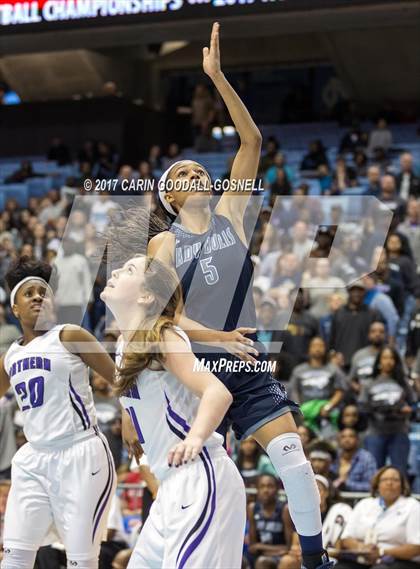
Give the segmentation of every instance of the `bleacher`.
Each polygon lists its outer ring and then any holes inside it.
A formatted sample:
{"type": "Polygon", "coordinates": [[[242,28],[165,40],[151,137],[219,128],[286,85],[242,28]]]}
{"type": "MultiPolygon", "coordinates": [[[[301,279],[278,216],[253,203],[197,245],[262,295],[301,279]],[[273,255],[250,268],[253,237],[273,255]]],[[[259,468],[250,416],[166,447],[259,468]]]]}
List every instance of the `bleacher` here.
{"type": "MultiPolygon", "coordinates": [[[[0,212],[4,209],[6,201],[10,198],[15,198],[21,207],[26,207],[30,197],[41,197],[53,188],[60,188],[69,176],[78,176],[78,165],[60,166],[39,156],[26,156],[6,159],[0,159],[0,212]],[[4,180],[18,169],[22,160],[31,160],[34,172],[46,176],[28,179],[24,184],[4,184],[4,180]]],[[[264,141],[270,136],[274,136],[281,144],[281,151],[285,154],[288,167],[294,172],[294,185],[304,182],[308,184],[310,195],[320,195],[320,189],[318,181],[310,177],[303,177],[299,169],[300,163],[312,140],[321,139],[328,150],[327,155],[332,167],[337,159],[339,142],[348,128],[338,127],[336,123],[307,123],[302,124],[272,125],[260,126],[264,141]]],[[[420,167],[420,141],[416,132],[416,125],[412,124],[391,126],[394,140],[393,150],[391,154],[391,170],[398,171],[399,154],[405,150],[410,151],[413,155],[418,167],[420,167]]],[[[228,168],[228,161],[233,152],[196,153],[193,149],[185,149],[183,153],[189,159],[200,162],[209,172],[213,179],[220,179],[228,168]]],[[[359,178],[360,186],[346,190],[343,195],[357,195],[363,193],[366,179],[359,178]]],[[[367,131],[372,125],[366,124],[361,127],[367,131]]],[[[351,155],[347,155],[347,161],[351,163],[351,155]]]]}

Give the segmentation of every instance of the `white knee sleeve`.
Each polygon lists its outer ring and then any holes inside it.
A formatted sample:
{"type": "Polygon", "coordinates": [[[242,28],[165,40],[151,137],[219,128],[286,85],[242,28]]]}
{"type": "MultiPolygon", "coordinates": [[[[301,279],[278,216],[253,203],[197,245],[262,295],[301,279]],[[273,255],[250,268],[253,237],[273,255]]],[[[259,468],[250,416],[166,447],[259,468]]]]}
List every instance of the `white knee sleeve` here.
{"type": "Polygon", "coordinates": [[[306,459],[300,438],[296,433],[288,433],[277,437],[269,443],[266,450],[283,483],[288,500],[290,514],[298,534],[307,536],[316,535],[322,530],[322,525],[320,513],[320,496],[311,465],[306,459]]]}
{"type": "Polygon", "coordinates": [[[86,560],[77,560],[69,558],[67,560],[67,569],[98,569],[98,565],[99,563],[98,558],[86,560]]]}
{"type": "Polygon", "coordinates": [[[9,547],[5,545],[3,551],[3,559],[1,565],[1,569],[33,569],[35,561],[36,555],[36,551],[24,550],[9,547]]]}

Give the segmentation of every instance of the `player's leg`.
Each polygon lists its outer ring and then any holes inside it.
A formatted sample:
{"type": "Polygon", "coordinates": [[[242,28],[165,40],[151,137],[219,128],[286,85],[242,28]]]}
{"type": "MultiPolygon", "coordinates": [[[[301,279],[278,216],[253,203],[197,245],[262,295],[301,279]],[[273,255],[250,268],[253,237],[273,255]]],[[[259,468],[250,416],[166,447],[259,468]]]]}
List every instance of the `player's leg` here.
{"type": "Polygon", "coordinates": [[[67,555],[67,564],[69,568],[76,566],[79,569],[97,569],[100,546],[102,539],[106,538],[106,532],[108,513],[112,497],[116,487],[116,476],[113,459],[105,439],[100,435],[74,445],[70,448],[57,452],[55,459],[55,475],[59,481],[51,499],[53,515],[57,530],[66,549],[67,555]]]}
{"type": "Polygon", "coordinates": [[[282,480],[288,500],[290,514],[300,539],[304,567],[308,569],[314,569],[318,567],[329,567],[328,559],[324,554],[322,539],[322,523],[320,509],[320,498],[312,467],[306,458],[293,416],[288,412],[269,421],[254,432],[253,436],[266,451],[272,463],[282,480]]]}
{"type": "Polygon", "coordinates": [[[164,544],[163,525],[160,498],[160,489],[156,499],[153,503],[145,524],[142,528],[129,562],[127,569],[161,569],[165,566],[163,565],[164,551],[164,544]]]}
{"type": "Polygon", "coordinates": [[[36,553],[43,541],[53,521],[48,494],[44,487],[48,482],[45,475],[47,468],[45,455],[32,450],[28,445],[24,445],[14,457],[12,464],[12,483],[7,502],[5,516],[3,542],[4,554],[0,569],[33,569],[36,553]]]}
{"type": "Polygon", "coordinates": [[[195,463],[183,466],[162,485],[162,502],[164,506],[164,514],[166,538],[163,567],[181,567],[188,569],[240,569],[242,560],[242,554],[246,517],[246,500],[243,482],[234,464],[226,455],[215,457],[203,451],[203,457],[195,463]]]}

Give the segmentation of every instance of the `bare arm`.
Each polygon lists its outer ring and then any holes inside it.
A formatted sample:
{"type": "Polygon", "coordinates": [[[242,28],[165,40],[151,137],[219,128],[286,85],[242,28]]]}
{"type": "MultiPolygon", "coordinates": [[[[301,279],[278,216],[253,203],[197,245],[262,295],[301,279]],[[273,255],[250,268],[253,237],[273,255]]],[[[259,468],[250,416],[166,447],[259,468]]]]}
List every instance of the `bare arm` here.
{"type": "Polygon", "coordinates": [[[194,371],[194,364],[197,359],[180,336],[172,331],[166,331],[164,338],[165,367],[170,371],[189,389],[201,399],[195,419],[188,434],[183,442],[178,444],[170,453],[168,459],[169,464],[177,466],[195,458],[201,451],[204,443],[221,423],[232,401],[232,396],[226,388],[212,373],[203,371],[194,371]]]}
{"type": "Polygon", "coordinates": [[[0,398],[4,396],[9,389],[10,387],[10,381],[9,377],[4,368],[4,355],[5,357],[4,353],[0,358],[0,398]]]}
{"type": "Polygon", "coordinates": [[[94,370],[110,383],[114,384],[115,365],[112,359],[97,339],[90,333],[86,330],[76,325],[67,325],[60,331],[60,339],[66,349],[75,355],[79,356],[87,366],[94,370]]]}
{"type": "Polygon", "coordinates": [[[203,50],[203,68],[205,72],[212,80],[227,108],[240,138],[240,147],[233,163],[231,175],[231,181],[249,180],[253,182],[237,191],[233,187],[222,196],[216,208],[217,213],[227,216],[232,222],[241,239],[245,242],[245,235],[243,229],[243,217],[258,169],[262,140],[261,133],[241,100],[224,75],[221,70],[220,61],[219,32],[220,24],[214,23],[212,29],[210,45],[210,49],[206,47],[203,50]]]}
{"type": "Polygon", "coordinates": [[[394,547],[384,550],[384,554],[394,557],[398,559],[406,560],[410,560],[420,555],[420,545],[408,544],[398,546],[394,547]]]}

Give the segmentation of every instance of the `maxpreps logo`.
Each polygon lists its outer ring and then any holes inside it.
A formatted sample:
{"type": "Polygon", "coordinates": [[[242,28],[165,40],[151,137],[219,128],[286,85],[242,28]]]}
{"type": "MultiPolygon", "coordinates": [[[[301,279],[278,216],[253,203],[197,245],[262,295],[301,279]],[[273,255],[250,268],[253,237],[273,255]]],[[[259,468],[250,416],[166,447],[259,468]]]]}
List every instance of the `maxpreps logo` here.
{"type": "Polygon", "coordinates": [[[118,16],[144,13],[173,11],[178,10],[184,5],[184,0],[40,0],[23,2],[18,0],[0,0],[0,25],[7,26],[23,24],[29,24],[101,17],[118,16]]]}

